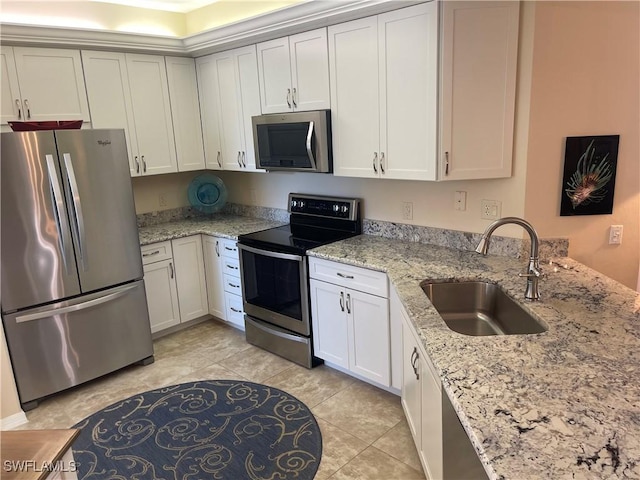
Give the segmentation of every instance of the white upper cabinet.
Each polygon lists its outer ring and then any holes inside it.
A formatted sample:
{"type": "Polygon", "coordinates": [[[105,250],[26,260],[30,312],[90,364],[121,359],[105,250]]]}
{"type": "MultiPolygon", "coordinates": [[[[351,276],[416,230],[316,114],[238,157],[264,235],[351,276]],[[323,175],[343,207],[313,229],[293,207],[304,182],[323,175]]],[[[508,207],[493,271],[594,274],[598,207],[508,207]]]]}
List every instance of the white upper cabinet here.
{"type": "Polygon", "coordinates": [[[205,169],[205,160],[204,153],[195,65],[194,59],[182,57],[165,57],[172,117],[175,137],[178,171],[188,171],[205,169]]]}
{"type": "Polygon", "coordinates": [[[515,102],[519,16],[519,2],[457,1],[442,3],[442,45],[440,127],[441,146],[440,150],[441,180],[451,180],[511,177],[515,102]]]}
{"type": "Polygon", "coordinates": [[[255,45],[250,46],[201,57],[196,60],[202,116],[202,123],[205,139],[205,151],[207,168],[246,171],[255,171],[255,157],[251,121],[251,117],[260,114],[260,99],[255,45]]]}
{"type": "Polygon", "coordinates": [[[294,111],[306,111],[330,108],[327,36],[326,27],[258,44],[257,49],[262,114],[294,111]]]}
{"type": "Polygon", "coordinates": [[[3,46],[1,54],[1,80],[2,124],[12,121],[82,120],[86,122],[91,122],[80,54],[79,50],[19,47],[9,47],[3,46]]]}
{"type": "Polygon", "coordinates": [[[168,86],[164,57],[149,55],[126,54],[111,52],[82,51],[82,56],[88,95],[92,113],[92,128],[124,128],[129,149],[131,174],[134,176],[177,172],[177,162],[168,86]]]}
{"type": "Polygon", "coordinates": [[[437,3],[433,1],[427,3],[328,27],[334,167],[335,175],[345,176],[421,180],[436,180],[438,30],[437,3]]]}

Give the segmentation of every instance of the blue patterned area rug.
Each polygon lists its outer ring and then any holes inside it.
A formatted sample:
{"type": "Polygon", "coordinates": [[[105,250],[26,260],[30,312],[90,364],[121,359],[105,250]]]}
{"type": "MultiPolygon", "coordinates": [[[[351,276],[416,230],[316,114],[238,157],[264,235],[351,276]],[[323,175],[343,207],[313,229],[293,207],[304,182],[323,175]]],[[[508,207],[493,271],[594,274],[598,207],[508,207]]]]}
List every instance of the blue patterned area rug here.
{"type": "Polygon", "coordinates": [[[319,466],[322,450],[322,440],[319,427],[308,407],[291,395],[278,389],[255,383],[238,381],[200,381],[170,386],[139,394],[118,402],[92,415],[75,425],[82,432],[72,445],[80,479],[156,480],[251,479],[256,480],[313,479],[319,466]]]}

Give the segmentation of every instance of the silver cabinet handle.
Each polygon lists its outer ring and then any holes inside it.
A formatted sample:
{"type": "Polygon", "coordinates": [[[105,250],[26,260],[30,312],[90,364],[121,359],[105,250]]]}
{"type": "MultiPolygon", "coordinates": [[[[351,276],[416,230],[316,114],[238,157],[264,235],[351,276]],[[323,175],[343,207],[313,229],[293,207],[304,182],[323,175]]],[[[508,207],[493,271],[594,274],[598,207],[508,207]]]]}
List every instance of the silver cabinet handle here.
{"type": "Polygon", "coordinates": [[[341,273],[342,272],[337,272],[337,276],[342,277],[340,278],[350,279],[354,279],[354,277],[353,275],[349,275],[341,273]]]}
{"type": "Polygon", "coordinates": [[[237,251],[237,248],[233,248],[231,247],[225,246],[225,249],[229,251],[233,251],[233,252],[237,251]]]}
{"type": "Polygon", "coordinates": [[[297,94],[296,88],[293,88],[292,99],[293,104],[294,108],[297,108],[296,96],[297,94]]]}
{"type": "Polygon", "coordinates": [[[47,170],[52,191],[52,198],[55,208],[55,218],[58,235],[59,244],[66,273],[69,274],[69,266],[68,259],[71,254],[68,250],[69,228],[63,199],[62,190],[55,165],[55,160],[50,153],[45,156],[47,166],[47,170]]]}
{"type": "Polygon", "coordinates": [[[417,347],[414,347],[411,358],[411,364],[413,369],[417,380],[419,380],[419,376],[418,369],[416,365],[416,364],[419,359],[419,354],[417,350],[417,347]]]}
{"type": "Polygon", "coordinates": [[[246,168],[245,155],[245,151],[242,151],[242,155],[241,158],[242,162],[242,166],[246,168]]]}
{"type": "Polygon", "coordinates": [[[346,303],[347,313],[350,314],[351,314],[351,298],[349,293],[347,293],[346,298],[346,303]]]}
{"type": "Polygon", "coordinates": [[[287,89],[287,93],[286,100],[289,108],[293,107],[292,106],[290,99],[291,95],[291,89],[287,89]]]}
{"type": "Polygon", "coordinates": [[[384,164],[385,156],[384,152],[381,152],[380,159],[380,169],[382,174],[385,174],[384,164]]]}
{"type": "Polygon", "coordinates": [[[449,173],[449,152],[445,152],[445,175],[448,175],[449,173]]]}
{"type": "Polygon", "coordinates": [[[229,265],[227,265],[227,268],[229,268],[233,270],[238,270],[238,267],[233,266],[229,265]]]}
{"type": "Polygon", "coordinates": [[[29,119],[31,118],[30,107],[27,99],[24,99],[24,104],[26,108],[27,114],[26,118],[29,119]]]}
{"type": "Polygon", "coordinates": [[[311,162],[311,171],[316,170],[316,163],[314,155],[312,149],[312,141],[314,129],[314,122],[310,120],[306,140],[306,148],[308,156],[311,162]]]}
{"type": "Polygon", "coordinates": [[[377,163],[377,159],[378,157],[377,152],[374,152],[373,163],[373,168],[375,173],[377,174],[378,172],[376,164],[377,163]]]}
{"type": "Polygon", "coordinates": [[[86,235],[82,208],[78,186],[76,179],[70,153],[63,153],[63,157],[67,173],[68,180],[71,191],[77,228],[80,258],[83,266],[83,270],[87,272],[88,266],[88,261],[86,247],[86,235]]]}
{"type": "Polygon", "coordinates": [[[22,117],[22,113],[21,104],[19,99],[16,99],[15,101],[18,112],[18,119],[21,119],[22,117]]]}
{"type": "Polygon", "coordinates": [[[136,166],[136,173],[140,174],[140,164],[138,160],[138,156],[135,156],[134,159],[136,166]]]}
{"type": "Polygon", "coordinates": [[[239,288],[240,286],[241,285],[237,285],[232,283],[228,283],[228,285],[234,288],[239,288]]]}
{"type": "Polygon", "coordinates": [[[221,153],[219,150],[217,153],[217,162],[220,168],[221,166],[222,168],[221,159],[221,153]]]}
{"type": "Polygon", "coordinates": [[[143,172],[146,173],[147,171],[147,167],[146,162],[143,154],[141,157],[141,158],[143,165],[143,172]]]}
{"type": "Polygon", "coordinates": [[[174,270],[172,262],[169,263],[170,273],[170,278],[173,279],[174,277],[174,270]]]}
{"type": "Polygon", "coordinates": [[[242,311],[237,309],[233,307],[230,307],[230,311],[231,310],[234,312],[238,313],[242,313],[242,311]]]}
{"type": "Polygon", "coordinates": [[[344,304],[344,292],[340,292],[340,303],[341,311],[343,312],[345,311],[344,304]]]}
{"type": "Polygon", "coordinates": [[[242,152],[238,151],[237,158],[237,162],[240,168],[241,166],[242,168],[241,159],[241,153],[242,152]]]}
{"type": "Polygon", "coordinates": [[[217,256],[220,257],[219,245],[219,241],[216,241],[215,247],[215,251],[217,256]]]}
{"type": "Polygon", "coordinates": [[[154,250],[156,251],[145,253],[143,253],[142,256],[145,257],[153,256],[158,254],[162,251],[158,250],[154,250]]]}

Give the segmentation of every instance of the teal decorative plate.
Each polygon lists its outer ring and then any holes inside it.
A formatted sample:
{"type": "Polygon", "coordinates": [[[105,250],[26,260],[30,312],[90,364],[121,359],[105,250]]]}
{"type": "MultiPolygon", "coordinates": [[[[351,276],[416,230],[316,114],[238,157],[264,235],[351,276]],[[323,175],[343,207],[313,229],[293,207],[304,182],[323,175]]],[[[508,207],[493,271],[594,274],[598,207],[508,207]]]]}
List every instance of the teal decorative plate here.
{"type": "Polygon", "coordinates": [[[219,211],[226,203],[228,194],[225,186],[222,180],[218,177],[209,173],[205,173],[195,177],[188,186],[188,198],[191,205],[197,210],[203,213],[210,214],[219,211]]]}

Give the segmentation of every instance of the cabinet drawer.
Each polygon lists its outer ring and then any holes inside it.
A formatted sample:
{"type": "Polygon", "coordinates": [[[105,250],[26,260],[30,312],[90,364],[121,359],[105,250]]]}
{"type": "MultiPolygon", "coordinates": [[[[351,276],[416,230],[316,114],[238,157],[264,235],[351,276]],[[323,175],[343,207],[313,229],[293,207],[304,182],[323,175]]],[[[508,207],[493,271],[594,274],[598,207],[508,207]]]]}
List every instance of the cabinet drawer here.
{"type": "Polygon", "coordinates": [[[227,321],[235,326],[244,330],[244,313],[243,308],[242,297],[225,291],[226,319],[227,321]]]}
{"type": "Polygon", "coordinates": [[[233,259],[231,258],[223,257],[223,274],[234,276],[240,278],[239,260],[237,258],[233,259]]]}
{"type": "Polygon", "coordinates": [[[169,259],[172,259],[172,249],[170,241],[169,241],[142,246],[141,249],[142,257],[142,261],[143,265],[146,265],[152,263],[169,259]]]}
{"type": "Polygon", "coordinates": [[[240,296],[242,295],[241,283],[239,277],[227,274],[224,274],[224,291],[240,296]]]}
{"type": "Polygon", "coordinates": [[[221,254],[223,257],[238,260],[239,257],[238,254],[237,242],[235,240],[225,239],[221,239],[221,254]]]}
{"type": "Polygon", "coordinates": [[[309,257],[309,274],[311,278],[320,280],[378,296],[388,299],[388,283],[386,273],[317,258],[313,257],[309,257]]]}

